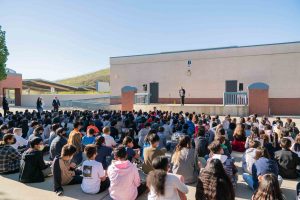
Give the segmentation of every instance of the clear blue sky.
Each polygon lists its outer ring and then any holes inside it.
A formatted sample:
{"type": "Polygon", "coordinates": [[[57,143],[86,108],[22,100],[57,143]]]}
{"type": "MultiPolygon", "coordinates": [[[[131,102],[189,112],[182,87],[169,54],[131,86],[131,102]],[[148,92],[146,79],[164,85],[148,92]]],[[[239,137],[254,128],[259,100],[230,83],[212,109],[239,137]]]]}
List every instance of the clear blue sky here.
{"type": "Polygon", "coordinates": [[[7,44],[10,54],[8,59],[7,66],[23,74],[23,78],[42,78],[50,80],[55,80],[98,70],[109,66],[109,57],[126,55],[152,53],[167,51],[183,50],[238,45],[248,45],[296,41],[300,41],[300,0],[250,0],[246,1],[240,0],[209,0],[205,1],[193,0],[103,0],[0,0],[0,24],[7,33],[7,44]]]}

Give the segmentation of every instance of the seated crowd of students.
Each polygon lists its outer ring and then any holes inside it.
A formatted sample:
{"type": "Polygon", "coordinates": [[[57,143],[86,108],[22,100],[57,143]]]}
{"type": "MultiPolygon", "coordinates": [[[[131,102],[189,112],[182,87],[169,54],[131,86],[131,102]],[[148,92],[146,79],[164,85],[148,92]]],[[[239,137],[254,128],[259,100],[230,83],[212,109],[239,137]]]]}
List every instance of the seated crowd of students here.
{"type": "Polygon", "coordinates": [[[279,117],[271,123],[266,116],[259,121],[256,115],[238,119],[227,116],[222,122],[218,116],[212,117],[206,114],[186,113],[175,113],[159,111],[145,112],[140,111],[136,112],[106,111],[101,110],[93,111],[86,111],[32,112],[27,111],[10,113],[5,117],[0,116],[0,174],[19,173],[19,181],[23,183],[42,182],[48,177],[53,178],[53,190],[60,196],[64,194],[63,186],[68,185],[81,184],[81,188],[84,193],[93,194],[100,193],[108,189],[110,197],[117,200],[133,200],[147,191],[150,200],[167,199],[174,200],[178,199],[184,200],[188,191],[187,185],[197,185],[195,197],[198,200],[231,200],[235,198],[238,176],[238,171],[235,165],[235,158],[231,155],[232,151],[243,152],[242,162],[243,174],[243,179],[253,191],[252,200],[273,199],[285,199],[279,187],[284,179],[296,179],[300,174],[300,135],[295,123],[289,117],[284,125],[279,117]]]}

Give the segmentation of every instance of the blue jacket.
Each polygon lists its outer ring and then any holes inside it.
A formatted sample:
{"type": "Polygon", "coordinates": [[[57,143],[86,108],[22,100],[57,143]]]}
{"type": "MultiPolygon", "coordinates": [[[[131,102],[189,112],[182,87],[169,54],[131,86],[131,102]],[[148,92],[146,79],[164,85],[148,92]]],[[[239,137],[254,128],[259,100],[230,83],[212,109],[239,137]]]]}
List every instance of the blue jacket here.
{"type": "Polygon", "coordinates": [[[193,122],[189,120],[187,120],[186,124],[188,124],[188,134],[189,136],[193,136],[193,135],[195,132],[195,126],[193,122]]]}
{"type": "Polygon", "coordinates": [[[269,173],[273,173],[274,175],[278,176],[279,172],[278,166],[276,162],[270,159],[263,157],[261,157],[253,164],[252,169],[252,175],[254,184],[253,185],[254,189],[257,189],[258,187],[258,176],[264,175],[269,173]]]}

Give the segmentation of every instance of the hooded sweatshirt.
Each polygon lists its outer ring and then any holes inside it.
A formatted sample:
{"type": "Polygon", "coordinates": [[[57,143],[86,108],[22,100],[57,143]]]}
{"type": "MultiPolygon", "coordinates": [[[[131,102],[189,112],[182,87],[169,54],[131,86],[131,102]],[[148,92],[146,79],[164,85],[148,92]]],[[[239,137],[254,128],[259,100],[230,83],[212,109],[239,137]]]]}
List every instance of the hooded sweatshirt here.
{"type": "Polygon", "coordinates": [[[248,149],[247,149],[242,158],[242,165],[244,172],[246,172],[250,174],[252,174],[252,167],[256,160],[255,159],[256,149],[254,148],[250,148],[248,149]]]}
{"type": "Polygon", "coordinates": [[[43,154],[42,151],[37,151],[32,149],[28,149],[27,151],[23,153],[20,166],[20,170],[19,181],[24,183],[43,182],[44,180],[44,176],[42,170],[46,169],[49,166],[44,162],[43,158],[43,154]]]}
{"type": "Polygon", "coordinates": [[[136,198],[138,194],[137,188],[140,184],[140,179],[137,167],[129,161],[128,160],[124,161],[117,161],[113,160],[111,165],[108,167],[108,171],[107,171],[110,182],[109,192],[111,197],[115,200],[131,200],[136,199],[136,198]]]}

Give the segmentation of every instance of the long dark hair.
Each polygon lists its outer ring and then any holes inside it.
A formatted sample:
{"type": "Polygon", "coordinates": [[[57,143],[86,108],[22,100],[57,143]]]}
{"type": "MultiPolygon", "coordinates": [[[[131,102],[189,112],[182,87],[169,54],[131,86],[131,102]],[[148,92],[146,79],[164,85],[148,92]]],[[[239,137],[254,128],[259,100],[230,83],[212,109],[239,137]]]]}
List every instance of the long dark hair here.
{"type": "Polygon", "coordinates": [[[199,200],[203,199],[210,200],[234,200],[235,198],[235,194],[232,183],[230,179],[227,175],[223,167],[223,166],[222,162],[218,159],[211,159],[205,168],[201,173],[199,179],[196,192],[196,199],[199,200]]]}
{"type": "Polygon", "coordinates": [[[165,184],[167,173],[169,162],[167,157],[163,156],[158,156],[160,157],[157,157],[153,160],[152,165],[155,170],[151,171],[147,177],[147,185],[150,189],[151,185],[154,189],[155,193],[159,196],[163,196],[165,193],[165,184]]]}
{"type": "Polygon", "coordinates": [[[260,181],[258,190],[255,192],[252,199],[255,200],[266,200],[264,199],[273,200],[283,200],[283,196],[281,191],[280,188],[277,177],[273,174],[264,174],[266,175],[262,176],[262,180],[260,181]]]}

